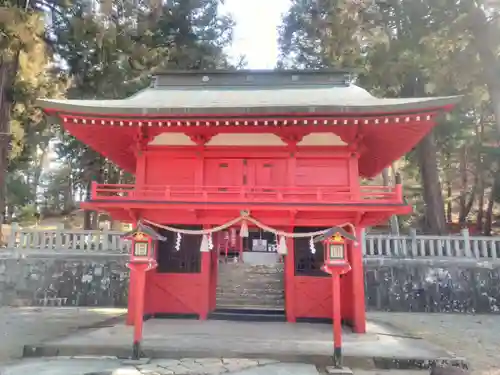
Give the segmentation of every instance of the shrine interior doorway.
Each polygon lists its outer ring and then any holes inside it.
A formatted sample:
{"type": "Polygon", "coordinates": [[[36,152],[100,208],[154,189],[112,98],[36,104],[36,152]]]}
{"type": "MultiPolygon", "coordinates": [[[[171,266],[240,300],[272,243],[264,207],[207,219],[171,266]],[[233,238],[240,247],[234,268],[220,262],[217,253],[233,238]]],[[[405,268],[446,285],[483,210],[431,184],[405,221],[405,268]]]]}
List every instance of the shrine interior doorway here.
{"type": "Polygon", "coordinates": [[[284,301],[284,265],[282,259],[277,252],[277,237],[272,233],[266,232],[254,227],[248,227],[248,237],[240,237],[239,228],[231,228],[227,231],[219,233],[215,242],[218,261],[216,299],[216,307],[210,318],[219,319],[256,321],[285,321],[284,301]]]}

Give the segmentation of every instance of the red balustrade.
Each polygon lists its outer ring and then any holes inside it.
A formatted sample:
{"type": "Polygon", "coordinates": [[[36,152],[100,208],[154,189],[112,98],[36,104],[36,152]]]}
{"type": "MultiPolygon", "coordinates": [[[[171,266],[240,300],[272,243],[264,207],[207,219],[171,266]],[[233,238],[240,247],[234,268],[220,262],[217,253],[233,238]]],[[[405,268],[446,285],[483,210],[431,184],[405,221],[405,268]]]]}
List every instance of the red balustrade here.
{"type": "Polygon", "coordinates": [[[259,187],[225,186],[184,186],[176,185],[168,186],[146,185],[140,187],[132,184],[101,184],[93,183],[91,199],[95,201],[136,201],[159,202],[199,202],[270,203],[309,203],[313,204],[328,203],[369,203],[388,204],[403,203],[402,185],[390,186],[361,186],[355,191],[340,187],[259,187]]]}

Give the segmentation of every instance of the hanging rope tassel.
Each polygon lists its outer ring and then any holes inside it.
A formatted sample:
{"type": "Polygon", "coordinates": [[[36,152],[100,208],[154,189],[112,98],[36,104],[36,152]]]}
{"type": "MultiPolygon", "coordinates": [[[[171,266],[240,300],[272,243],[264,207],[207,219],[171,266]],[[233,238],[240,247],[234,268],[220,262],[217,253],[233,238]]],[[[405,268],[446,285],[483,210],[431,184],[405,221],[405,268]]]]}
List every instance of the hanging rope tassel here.
{"type": "Polygon", "coordinates": [[[209,240],[208,235],[203,235],[200,247],[200,252],[208,252],[210,251],[209,246],[209,240]]]}
{"type": "Polygon", "coordinates": [[[175,248],[176,251],[180,251],[181,243],[181,234],[179,233],[177,233],[175,248]]]}
{"type": "Polygon", "coordinates": [[[248,225],[246,221],[247,220],[242,220],[242,222],[240,230],[240,237],[241,237],[245,238],[249,236],[248,225]]]}
{"type": "Polygon", "coordinates": [[[281,255],[286,255],[288,251],[287,247],[286,238],[285,236],[280,236],[279,244],[278,247],[277,252],[281,255]]]}
{"type": "Polygon", "coordinates": [[[210,252],[214,247],[213,243],[212,236],[210,233],[208,236],[208,248],[210,252]]]}
{"type": "Polygon", "coordinates": [[[316,252],[316,248],[315,246],[313,237],[310,237],[310,243],[309,241],[310,246],[310,250],[312,254],[315,254],[316,252]]]}

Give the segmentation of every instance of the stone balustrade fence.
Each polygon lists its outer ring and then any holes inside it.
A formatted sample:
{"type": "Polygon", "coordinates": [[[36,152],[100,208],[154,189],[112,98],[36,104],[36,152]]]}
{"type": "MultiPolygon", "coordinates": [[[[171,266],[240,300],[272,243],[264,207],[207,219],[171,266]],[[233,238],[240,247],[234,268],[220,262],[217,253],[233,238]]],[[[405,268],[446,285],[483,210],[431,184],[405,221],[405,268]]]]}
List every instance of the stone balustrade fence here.
{"type": "MultiPolygon", "coordinates": [[[[458,234],[444,236],[418,235],[412,230],[408,235],[374,234],[363,233],[363,254],[365,259],[402,258],[411,258],[426,259],[430,258],[453,259],[497,260],[500,256],[500,237],[471,236],[466,228],[458,234]]],[[[62,253],[93,255],[112,255],[119,256],[128,254],[130,249],[130,241],[122,238],[123,232],[118,231],[65,229],[61,226],[54,229],[22,229],[13,224],[8,240],[6,250],[28,253],[48,255],[62,253]]]]}
{"type": "Polygon", "coordinates": [[[469,231],[465,228],[459,234],[442,236],[432,235],[419,235],[413,230],[407,235],[373,234],[364,234],[362,239],[363,243],[363,253],[366,258],[430,258],[453,259],[497,260],[500,256],[500,237],[476,236],[470,236],[469,231]]]}

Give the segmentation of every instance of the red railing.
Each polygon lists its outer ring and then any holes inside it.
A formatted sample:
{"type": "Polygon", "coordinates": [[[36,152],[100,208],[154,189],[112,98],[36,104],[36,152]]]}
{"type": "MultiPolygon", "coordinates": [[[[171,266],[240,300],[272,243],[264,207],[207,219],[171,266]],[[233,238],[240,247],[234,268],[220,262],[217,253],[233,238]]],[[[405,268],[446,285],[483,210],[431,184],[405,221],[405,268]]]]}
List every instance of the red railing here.
{"type": "Polygon", "coordinates": [[[145,201],[164,202],[168,201],[189,202],[237,202],[247,203],[258,202],[281,203],[285,202],[294,203],[349,203],[373,201],[373,203],[401,203],[403,200],[401,184],[393,187],[377,186],[361,186],[356,191],[338,187],[253,187],[231,186],[166,186],[148,185],[142,186],[119,184],[100,184],[92,183],[91,200],[120,201],[145,201]]]}

